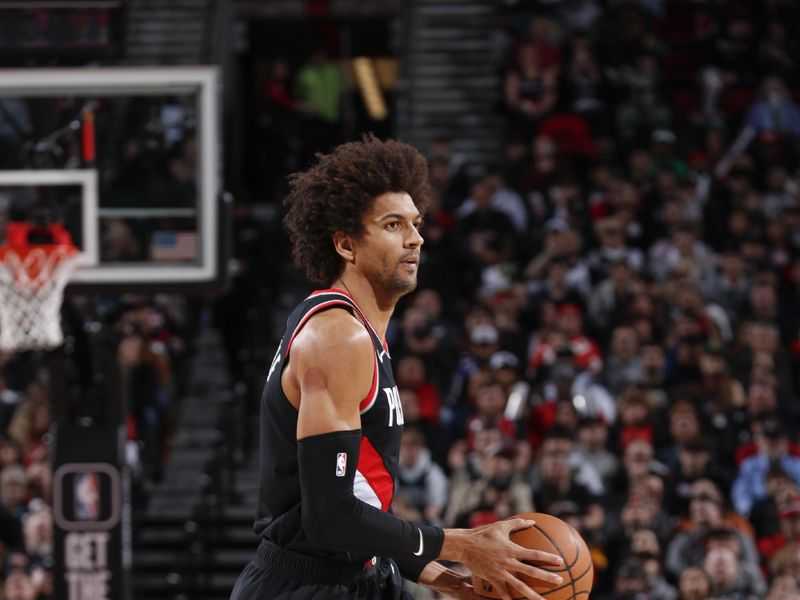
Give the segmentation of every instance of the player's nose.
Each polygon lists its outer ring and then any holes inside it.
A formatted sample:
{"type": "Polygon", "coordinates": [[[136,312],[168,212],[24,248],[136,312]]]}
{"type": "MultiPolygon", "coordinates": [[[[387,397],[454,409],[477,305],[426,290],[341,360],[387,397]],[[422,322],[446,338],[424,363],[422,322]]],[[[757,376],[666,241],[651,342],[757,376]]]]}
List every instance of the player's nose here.
{"type": "Polygon", "coordinates": [[[406,238],[406,247],[416,247],[420,246],[424,243],[424,239],[421,234],[419,230],[415,227],[411,227],[409,235],[406,238]]]}

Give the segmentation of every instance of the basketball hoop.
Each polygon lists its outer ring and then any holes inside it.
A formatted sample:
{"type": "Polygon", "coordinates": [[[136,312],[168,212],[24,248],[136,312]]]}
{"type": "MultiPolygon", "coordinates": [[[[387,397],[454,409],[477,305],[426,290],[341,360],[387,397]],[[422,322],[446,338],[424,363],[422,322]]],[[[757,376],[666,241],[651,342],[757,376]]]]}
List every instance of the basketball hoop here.
{"type": "Polygon", "coordinates": [[[48,244],[13,245],[0,247],[0,351],[16,351],[53,348],[62,344],[63,338],[60,323],[60,311],[64,289],[75,267],[79,252],[72,244],[48,244]]]}

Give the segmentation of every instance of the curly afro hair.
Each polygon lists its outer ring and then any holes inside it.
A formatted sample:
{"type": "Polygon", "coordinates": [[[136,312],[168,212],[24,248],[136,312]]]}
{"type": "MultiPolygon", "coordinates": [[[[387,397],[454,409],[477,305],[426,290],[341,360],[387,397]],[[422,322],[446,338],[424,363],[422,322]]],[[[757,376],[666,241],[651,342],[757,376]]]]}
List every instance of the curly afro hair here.
{"type": "Polygon", "coordinates": [[[317,154],[318,162],[307,170],[290,176],[290,191],[284,202],[289,207],[284,222],[292,244],[294,261],[310,279],[324,285],[330,285],[342,272],[344,265],[332,242],[332,236],[337,231],[356,236],[363,234],[363,217],[371,208],[376,197],[388,192],[405,192],[410,195],[419,211],[423,214],[429,203],[431,193],[426,159],[415,149],[404,143],[393,140],[382,141],[372,135],[366,135],[363,140],[342,144],[326,155],[317,154]]]}

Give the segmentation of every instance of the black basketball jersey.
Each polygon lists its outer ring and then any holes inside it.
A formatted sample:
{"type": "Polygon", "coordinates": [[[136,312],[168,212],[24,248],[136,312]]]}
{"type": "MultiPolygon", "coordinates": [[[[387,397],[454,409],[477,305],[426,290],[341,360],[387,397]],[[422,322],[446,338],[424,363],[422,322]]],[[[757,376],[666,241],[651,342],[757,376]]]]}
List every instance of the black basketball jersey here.
{"type": "Polygon", "coordinates": [[[323,311],[333,308],[343,308],[350,311],[363,322],[373,341],[375,353],[375,366],[370,392],[360,403],[362,437],[353,493],[359,499],[384,511],[388,510],[392,501],[398,469],[398,457],[403,421],[403,414],[386,345],[349,295],[337,288],[314,292],[293,310],[288,319],[287,327],[271,365],[261,399],[260,429],[261,433],[259,498],[255,529],[257,534],[284,548],[311,555],[357,560],[365,557],[354,557],[311,546],[303,529],[300,510],[301,505],[296,433],[298,412],[285,395],[281,385],[281,374],[288,361],[292,341],[309,319],[323,311]]]}

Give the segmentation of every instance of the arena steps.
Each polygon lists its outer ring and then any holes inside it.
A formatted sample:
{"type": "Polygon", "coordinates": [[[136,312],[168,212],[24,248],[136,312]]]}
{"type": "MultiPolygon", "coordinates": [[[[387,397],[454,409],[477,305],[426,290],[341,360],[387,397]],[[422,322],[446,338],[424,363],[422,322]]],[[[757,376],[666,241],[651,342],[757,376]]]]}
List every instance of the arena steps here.
{"type": "Polygon", "coordinates": [[[498,66],[501,57],[497,56],[491,24],[497,17],[498,5],[491,0],[417,0],[406,4],[403,19],[405,64],[400,83],[401,98],[398,104],[398,133],[406,140],[426,152],[432,140],[439,138],[450,139],[454,153],[471,163],[493,162],[502,156],[503,118],[497,112],[501,86],[498,66]]]}
{"type": "Polygon", "coordinates": [[[214,330],[205,329],[199,333],[195,344],[196,352],[190,363],[186,397],[180,401],[169,451],[159,481],[148,485],[146,507],[133,517],[133,571],[131,579],[134,600],[227,600],[236,578],[251,557],[258,543],[253,527],[258,491],[258,453],[242,446],[257,441],[258,420],[243,413],[247,395],[257,392],[230,380],[220,338],[214,330]]]}
{"type": "Polygon", "coordinates": [[[259,540],[252,531],[253,510],[237,509],[226,509],[219,515],[199,515],[192,519],[184,519],[164,513],[158,516],[151,516],[143,523],[137,536],[138,546],[147,548],[146,552],[134,553],[135,572],[133,579],[134,599],[172,599],[182,593],[188,598],[228,598],[236,578],[253,555],[259,540]]]}

